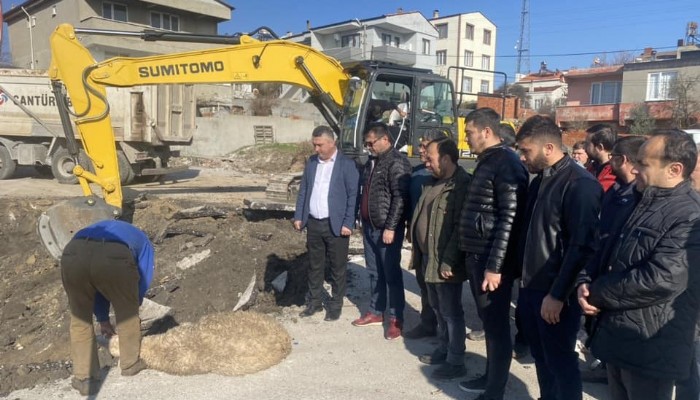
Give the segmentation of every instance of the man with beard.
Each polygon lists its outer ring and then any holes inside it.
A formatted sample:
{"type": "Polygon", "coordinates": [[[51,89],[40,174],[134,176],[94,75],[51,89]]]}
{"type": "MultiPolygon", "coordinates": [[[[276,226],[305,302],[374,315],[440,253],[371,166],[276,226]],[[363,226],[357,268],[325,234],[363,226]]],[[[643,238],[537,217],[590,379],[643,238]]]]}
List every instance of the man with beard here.
{"type": "Polygon", "coordinates": [[[606,192],[615,182],[615,177],[612,172],[612,168],[609,162],[610,158],[610,153],[614,144],[617,139],[617,132],[615,128],[607,124],[597,124],[587,129],[586,150],[590,160],[587,168],[598,180],[606,192]]]}
{"type": "MultiPolygon", "coordinates": [[[[420,138],[419,153],[421,164],[416,165],[412,171],[409,190],[410,206],[408,220],[411,220],[424,186],[430,184],[433,179],[431,171],[426,166],[426,151],[427,147],[431,142],[439,139],[446,138],[446,134],[443,130],[437,129],[430,129],[420,138]]],[[[418,339],[426,337],[435,336],[437,325],[437,320],[434,312],[429,303],[425,278],[425,272],[423,268],[415,268],[416,279],[420,289],[421,302],[420,319],[420,323],[410,330],[404,332],[403,337],[407,339],[418,339]]],[[[412,236],[409,230],[407,239],[411,242],[412,236]]],[[[411,262],[410,268],[414,265],[411,262]]]]}
{"type": "Polygon", "coordinates": [[[485,335],[487,360],[485,373],[482,377],[459,383],[460,388],[468,392],[481,394],[479,400],[502,400],[508,378],[512,354],[512,344],[510,334],[510,304],[513,281],[518,277],[517,252],[518,235],[526,201],[528,178],[527,170],[516,154],[504,145],[499,134],[500,117],[492,108],[479,108],[466,116],[466,133],[469,146],[472,152],[478,155],[477,163],[463,208],[460,224],[460,247],[465,253],[465,263],[478,312],[483,322],[485,335]]]}
{"type": "Polygon", "coordinates": [[[438,379],[452,379],[467,374],[464,362],[465,340],[466,336],[463,310],[461,302],[462,284],[467,277],[462,255],[457,245],[459,215],[469,186],[470,177],[464,169],[458,165],[458,149],[455,142],[450,139],[444,138],[429,143],[426,155],[426,166],[433,176],[433,182],[425,187],[416,207],[411,226],[413,241],[412,263],[414,268],[424,270],[429,302],[438,320],[437,333],[439,343],[438,347],[432,354],[421,356],[420,361],[429,364],[441,364],[432,372],[432,377],[438,379]]]}
{"type": "Polygon", "coordinates": [[[595,250],[602,187],[593,177],[562,152],[562,141],[561,132],[552,119],[540,115],[529,118],[521,127],[517,137],[521,158],[530,172],[537,175],[530,184],[523,231],[519,251],[522,268],[522,283],[518,301],[524,333],[535,361],[541,399],[556,399],[579,400],[583,397],[575,343],[580,324],[581,311],[575,295],[575,283],[578,274],[595,250]]]}

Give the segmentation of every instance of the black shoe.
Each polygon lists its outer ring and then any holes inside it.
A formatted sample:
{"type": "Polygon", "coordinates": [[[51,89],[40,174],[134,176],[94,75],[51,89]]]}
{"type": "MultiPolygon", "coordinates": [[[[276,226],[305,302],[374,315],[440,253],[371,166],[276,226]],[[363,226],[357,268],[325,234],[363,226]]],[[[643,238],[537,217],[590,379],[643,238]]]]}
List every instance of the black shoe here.
{"type": "Polygon", "coordinates": [[[412,329],[403,333],[403,337],[406,339],[419,339],[427,337],[432,337],[436,335],[436,330],[427,328],[422,323],[412,329]]]}
{"type": "Polygon", "coordinates": [[[471,330],[466,336],[468,340],[475,341],[481,341],[485,340],[485,332],[482,330],[471,330]]]}
{"type": "Polygon", "coordinates": [[[315,306],[309,305],[298,315],[303,318],[306,317],[310,317],[319,312],[323,310],[323,307],[319,306],[315,306]]]}
{"type": "Polygon", "coordinates": [[[335,321],[339,319],[341,314],[340,310],[327,310],[324,319],[324,321],[335,321]]]}
{"type": "Polygon", "coordinates": [[[445,362],[446,361],[447,355],[443,353],[433,353],[431,354],[427,354],[419,356],[419,361],[425,364],[432,365],[441,364],[445,362]]]}
{"type": "Polygon", "coordinates": [[[580,371],[581,379],[583,382],[596,383],[600,383],[607,384],[608,382],[607,371],[604,363],[597,363],[598,365],[592,368],[588,367],[580,371]]]}
{"type": "Polygon", "coordinates": [[[516,341],[513,346],[513,353],[512,358],[517,360],[525,357],[530,354],[530,350],[528,345],[524,343],[517,341],[516,341]]]}
{"type": "Polygon", "coordinates": [[[486,376],[482,376],[472,380],[460,382],[458,385],[460,389],[466,392],[478,394],[484,393],[486,388],[487,380],[486,376]]]}
{"type": "Polygon", "coordinates": [[[449,380],[461,377],[466,375],[467,371],[465,365],[456,365],[448,363],[443,363],[433,371],[431,377],[435,379],[449,380]]]}

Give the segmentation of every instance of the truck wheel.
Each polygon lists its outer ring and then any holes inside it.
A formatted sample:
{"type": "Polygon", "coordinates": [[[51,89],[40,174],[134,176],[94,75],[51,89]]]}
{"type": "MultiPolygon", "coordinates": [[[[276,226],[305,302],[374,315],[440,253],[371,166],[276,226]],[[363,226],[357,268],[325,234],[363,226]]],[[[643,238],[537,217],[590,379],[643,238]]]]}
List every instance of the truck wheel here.
{"type": "MultiPolygon", "coordinates": [[[[71,173],[76,164],[71,155],[67,149],[61,148],[52,156],[51,163],[51,172],[58,182],[62,184],[76,184],[78,181],[76,176],[71,173]]],[[[78,157],[81,166],[87,171],[92,172],[92,165],[84,151],[81,149],[78,157]]]]}
{"type": "Polygon", "coordinates": [[[117,153],[117,157],[120,177],[121,185],[127,185],[133,182],[135,175],[135,173],[124,152],[120,150],[117,153]]]}
{"type": "Polygon", "coordinates": [[[8,149],[0,144],[0,180],[8,179],[12,177],[16,168],[16,161],[12,160],[11,155],[8,149]]]}

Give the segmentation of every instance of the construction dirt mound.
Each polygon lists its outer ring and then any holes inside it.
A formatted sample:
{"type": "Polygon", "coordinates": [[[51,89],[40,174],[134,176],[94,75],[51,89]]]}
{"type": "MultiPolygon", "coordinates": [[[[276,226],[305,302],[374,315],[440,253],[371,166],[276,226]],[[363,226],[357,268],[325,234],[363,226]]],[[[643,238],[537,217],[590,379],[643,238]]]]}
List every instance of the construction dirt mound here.
{"type": "MultiPolygon", "coordinates": [[[[193,201],[165,199],[150,195],[137,198],[130,207],[133,212],[133,223],[145,231],[154,242],[156,250],[156,276],[146,297],[160,304],[172,307],[174,324],[196,322],[206,315],[233,310],[254,275],[256,279],[252,311],[275,313],[285,306],[304,304],[306,256],[304,236],[293,231],[289,218],[268,218],[247,214],[237,208],[219,204],[205,205],[193,201]],[[273,292],[271,281],[284,271],[288,271],[286,287],[282,293],[273,292]]],[[[36,220],[41,213],[59,199],[0,199],[0,397],[14,390],[68,377],[71,372],[68,328],[70,319],[66,297],[61,284],[60,268],[41,245],[36,232],[36,220]]]]}

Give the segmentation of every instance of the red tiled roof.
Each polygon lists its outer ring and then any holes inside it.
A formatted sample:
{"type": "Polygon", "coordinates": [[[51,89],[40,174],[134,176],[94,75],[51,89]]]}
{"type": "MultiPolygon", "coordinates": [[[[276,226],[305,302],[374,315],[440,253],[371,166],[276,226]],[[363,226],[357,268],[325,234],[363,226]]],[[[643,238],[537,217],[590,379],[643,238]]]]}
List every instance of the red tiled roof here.
{"type": "Polygon", "coordinates": [[[535,73],[529,74],[521,78],[518,82],[544,81],[560,81],[563,75],[560,71],[559,73],[554,73],[542,75],[538,74],[540,73],[535,73]]]}

